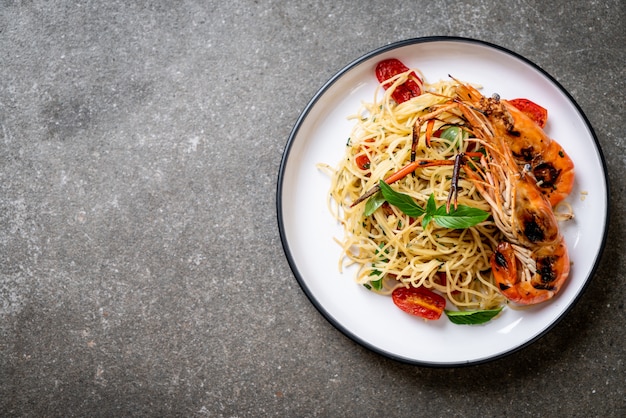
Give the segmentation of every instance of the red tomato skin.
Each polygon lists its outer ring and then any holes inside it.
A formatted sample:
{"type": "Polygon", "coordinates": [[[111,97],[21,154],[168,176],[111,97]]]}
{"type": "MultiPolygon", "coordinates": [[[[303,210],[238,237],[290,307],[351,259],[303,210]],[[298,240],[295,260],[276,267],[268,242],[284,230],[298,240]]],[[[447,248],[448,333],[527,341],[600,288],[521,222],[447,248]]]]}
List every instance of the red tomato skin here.
{"type": "Polygon", "coordinates": [[[422,287],[416,288],[410,287],[408,288],[401,288],[395,289],[392,293],[392,297],[394,304],[406,313],[431,320],[436,320],[440,318],[446,305],[446,301],[442,296],[422,287]]]}
{"type": "MultiPolygon", "coordinates": [[[[392,98],[399,104],[408,100],[421,94],[420,84],[422,84],[422,80],[413,72],[406,82],[398,86],[392,94],[392,98]]],[[[376,76],[379,82],[383,83],[387,80],[401,73],[403,73],[409,70],[400,60],[393,58],[382,61],[378,63],[375,70],[376,76]]],[[[387,89],[388,85],[383,84],[383,88],[387,89]]]]}
{"type": "Polygon", "coordinates": [[[528,99],[519,98],[517,99],[508,100],[509,103],[532,119],[536,123],[542,128],[544,128],[547,122],[548,114],[547,110],[541,106],[528,99]]]}
{"type": "Polygon", "coordinates": [[[358,168],[362,170],[366,170],[370,168],[370,161],[366,154],[360,154],[356,157],[355,162],[358,168]]]}

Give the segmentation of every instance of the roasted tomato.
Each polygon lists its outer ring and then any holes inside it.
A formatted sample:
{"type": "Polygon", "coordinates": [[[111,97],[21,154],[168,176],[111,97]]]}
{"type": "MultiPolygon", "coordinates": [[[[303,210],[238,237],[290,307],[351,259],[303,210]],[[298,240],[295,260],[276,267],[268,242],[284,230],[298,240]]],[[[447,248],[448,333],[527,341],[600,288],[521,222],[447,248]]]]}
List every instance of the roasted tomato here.
{"type": "Polygon", "coordinates": [[[356,165],[362,170],[366,170],[370,168],[370,161],[366,154],[360,154],[356,156],[355,161],[356,165]]]}
{"type": "Polygon", "coordinates": [[[392,297],[394,304],[407,313],[427,319],[435,320],[440,318],[446,305],[446,301],[442,296],[431,291],[423,287],[418,288],[410,287],[408,288],[398,288],[392,292],[392,297]]]}
{"type": "MultiPolygon", "coordinates": [[[[421,90],[422,80],[413,72],[412,72],[406,82],[398,86],[392,94],[392,97],[398,104],[406,101],[421,94],[421,90]]],[[[399,74],[409,71],[409,68],[405,66],[402,62],[395,58],[391,58],[382,61],[378,63],[375,70],[376,76],[379,82],[383,83],[389,79],[399,74]]],[[[383,84],[383,88],[387,89],[390,84],[383,84]]]]}
{"type": "Polygon", "coordinates": [[[532,119],[536,123],[542,128],[544,128],[547,122],[548,114],[547,109],[527,99],[519,98],[518,99],[508,100],[509,103],[532,119]]]}

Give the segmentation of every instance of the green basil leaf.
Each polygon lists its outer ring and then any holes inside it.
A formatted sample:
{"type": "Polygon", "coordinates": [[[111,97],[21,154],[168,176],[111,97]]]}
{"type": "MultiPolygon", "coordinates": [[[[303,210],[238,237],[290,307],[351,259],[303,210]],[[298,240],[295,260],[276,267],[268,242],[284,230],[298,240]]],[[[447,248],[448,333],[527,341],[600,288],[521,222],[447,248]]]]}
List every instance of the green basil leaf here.
{"type": "Polygon", "coordinates": [[[426,209],[426,213],[432,215],[434,215],[436,212],[437,206],[436,208],[436,203],[435,199],[434,194],[431,193],[427,202],[426,209]]]}
{"type": "Polygon", "coordinates": [[[481,209],[471,207],[460,204],[456,210],[453,206],[447,214],[445,205],[441,205],[435,212],[433,216],[434,220],[439,226],[452,229],[461,229],[468,228],[486,220],[490,215],[490,213],[481,209]]]}
{"type": "Polygon", "coordinates": [[[426,207],[425,214],[422,220],[422,227],[425,229],[432,220],[437,208],[436,209],[436,204],[434,196],[434,194],[431,194],[428,199],[426,207]]]}
{"type": "Polygon", "coordinates": [[[502,306],[501,308],[490,310],[462,311],[452,311],[446,310],[444,311],[449,320],[455,324],[464,325],[473,325],[482,324],[488,322],[502,311],[502,306]]]}
{"type": "MultiPolygon", "coordinates": [[[[369,281],[369,285],[372,286],[370,287],[376,290],[381,290],[383,287],[383,278],[379,278],[381,279],[369,281]]],[[[378,275],[380,275],[380,272],[378,272],[378,275]]]]}
{"type": "Polygon", "coordinates": [[[373,214],[386,200],[381,192],[378,192],[368,199],[365,205],[364,212],[364,216],[369,216],[373,214]]]}
{"type": "Polygon", "coordinates": [[[424,209],[418,205],[413,198],[405,194],[394,191],[389,185],[380,179],[379,183],[382,194],[386,201],[395,206],[404,213],[409,216],[416,218],[424,214],[424,209]]]}
{"type": "Polygon", "coordinates": [[[431,221],[433,220],[433,216],[431,214],[427,213],[426,213],[423,218],[422,221],[422,225],[423,229],[427,229],[426,228],[431,221]]]}

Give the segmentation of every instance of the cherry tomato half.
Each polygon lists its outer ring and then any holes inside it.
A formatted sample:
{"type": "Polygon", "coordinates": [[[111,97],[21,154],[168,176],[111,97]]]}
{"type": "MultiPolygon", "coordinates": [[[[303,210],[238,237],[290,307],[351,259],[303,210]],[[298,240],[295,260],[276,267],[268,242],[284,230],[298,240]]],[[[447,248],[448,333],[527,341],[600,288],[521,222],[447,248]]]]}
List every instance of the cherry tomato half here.
{"type": "Polygon", "coordinates": [[[435,320],[440,318],[446,305],[446,301],[442,296],[431,291],[423,287],[418,288],[410,287],[408,288],[401,288],[395,289],[392,293],[392,297],[394,304],[402,310],[407,313],[427,319],[435,320]]]}
{"type": "Polygon", "coordinates": [[[536,123],[542,128],[544,128],[547,122],[548,114],[546,109],[528,99],[518,98],[519,99],[508,100],[509,103],[532,119],[536,123]]]}
{"type": "MultiPolygon", "coordinates": [[[[406,101],[421,94],[421,88],[422,80],[413,71],[406,82],[398,86],[392,94],[392,97],[398,104],[406,101]]],[[[375,70],[376,76],[379,82],[383,83],[389,79],[401,73],[403,73],[409,70],[400,60],[393,58],[382,61],[378,63],[375,70]]],[[[389,85],[387,84],[383,84],[383,88],[387,89],[389,85]]]]}
{"type": "Polygon", "coordinates": [[[371,165],[369,158],[364,154],[360,154],[356,156],[355,161],[356,165],[362,170],[366,170],[370,168],[370,163],[371,165]]]}

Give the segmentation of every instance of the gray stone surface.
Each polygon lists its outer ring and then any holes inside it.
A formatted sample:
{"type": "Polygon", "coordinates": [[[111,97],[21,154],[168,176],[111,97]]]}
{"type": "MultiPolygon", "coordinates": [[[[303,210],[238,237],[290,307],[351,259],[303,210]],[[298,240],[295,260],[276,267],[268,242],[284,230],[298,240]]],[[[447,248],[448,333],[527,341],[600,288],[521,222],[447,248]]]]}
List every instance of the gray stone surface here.
{"type": "Polygon", "coordinates": [[[555,416],[625,416],[625,232],[626,144],[624,136],[625,5],[623,1],[497,1],[483,0],[427,2],[288,1],[168,2],[2,0],[0,8],[0,415],[5,416],[555,416]],[[275,206],[278,169],[290,130],[310,98],[336,71],[364,53],[394,41],[428,35],[457,35],[493,42],[526,56],[554,76],[576,99],[594,127],[606,157],[610,177],[612,218],[605,252],[594,279],[582,299],[548,335],[526,349],[498,361],[470,368],[430,369],[398,363],[360,347],[333,328],[308,301],[289,268],[280,243],[275,206]]]}

